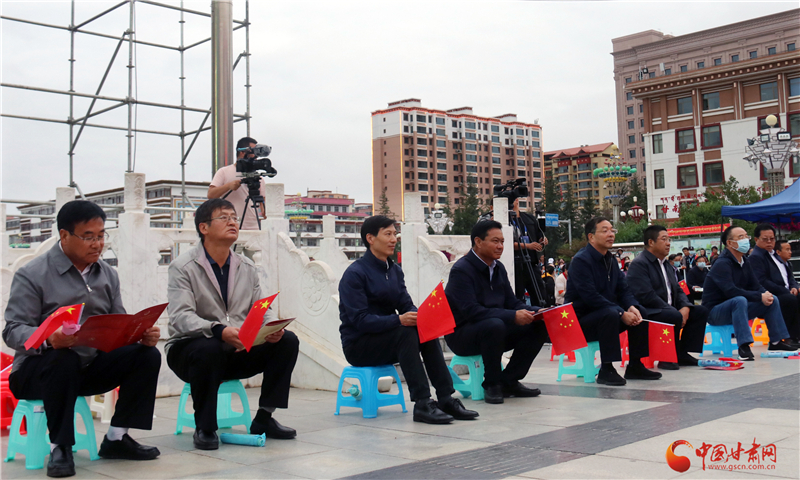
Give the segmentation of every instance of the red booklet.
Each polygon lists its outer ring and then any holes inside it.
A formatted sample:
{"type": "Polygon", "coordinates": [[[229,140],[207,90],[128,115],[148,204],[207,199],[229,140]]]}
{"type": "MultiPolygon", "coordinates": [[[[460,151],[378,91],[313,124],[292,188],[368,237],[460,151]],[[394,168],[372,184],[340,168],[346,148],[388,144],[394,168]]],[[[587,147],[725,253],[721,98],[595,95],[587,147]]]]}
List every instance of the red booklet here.
{"type": "Polygon", "coordinates": [[[96,315],[88,318],[80,327],[79,331],[75,334],[78,339],[76,345],[92,347],[105,352],[109,352],[118,348],[137,342],[142,339],[144,332],[154,325],[168,304],[165,303],[151,307],[134,314],[114,314],[96,315]]]}

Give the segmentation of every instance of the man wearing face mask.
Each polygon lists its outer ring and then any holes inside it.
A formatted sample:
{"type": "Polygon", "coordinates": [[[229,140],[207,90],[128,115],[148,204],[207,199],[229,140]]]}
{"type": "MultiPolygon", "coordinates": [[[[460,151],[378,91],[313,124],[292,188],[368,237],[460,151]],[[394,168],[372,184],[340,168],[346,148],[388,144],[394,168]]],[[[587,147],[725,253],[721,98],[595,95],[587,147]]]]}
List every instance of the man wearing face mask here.
{"type": "Polygon", "coordinates": [[[686,281],[690,291],[688,297],[690,301],[694,302],[701,299],[702,293],[695,290],[695,286],[702,289],[705,279],[708,273],[708,258],[704,255],[700,255],[696,258],[695,265],[687,272],[686,281]]]}
{"type": "Polygon", "coordinates": [[[754,341],[747,320],[756,317],[764,318],[768,328],[770,340],[769,350],[788,351],[797,350],[797,346],[784,341],[789,335],[781,313],[779,300],[761,286],[753,271],[750,261],[744,258],[744,254],[750,249],[750,242],[746,231],[742,227],[731,226],[723,231],[720,244],[726,247],[708,274],[704,283],[703,304],[709,311],[708,323],[712,325],[733,325],[738,345],[739,360],[753,361],[754,357],[749,345],[754,341]]]}

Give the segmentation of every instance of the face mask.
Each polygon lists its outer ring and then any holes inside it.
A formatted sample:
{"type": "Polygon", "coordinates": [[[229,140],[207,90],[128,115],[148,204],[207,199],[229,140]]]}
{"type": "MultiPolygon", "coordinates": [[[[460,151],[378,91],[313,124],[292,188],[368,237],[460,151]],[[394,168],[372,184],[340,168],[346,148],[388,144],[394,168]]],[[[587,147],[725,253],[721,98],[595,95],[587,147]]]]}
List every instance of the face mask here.
{"type": "Polygon", "coordinates": [[[697,265],[701,269],[706,267],[706,263],[704,262],[698,262],[697,265]]]}
{"type": "Polygon", "coordinates": [[[739,252],[744,254],[747,253],[750,248],[750,243],[749,239],[743,239],[738,241],[737,242],[737,249],[739,252]]]}
{"type": "Polygon", "coordinates": [[[680,267],[681,265],[680,261],[674,261],[673,264],[676,267],[680,267]]]}

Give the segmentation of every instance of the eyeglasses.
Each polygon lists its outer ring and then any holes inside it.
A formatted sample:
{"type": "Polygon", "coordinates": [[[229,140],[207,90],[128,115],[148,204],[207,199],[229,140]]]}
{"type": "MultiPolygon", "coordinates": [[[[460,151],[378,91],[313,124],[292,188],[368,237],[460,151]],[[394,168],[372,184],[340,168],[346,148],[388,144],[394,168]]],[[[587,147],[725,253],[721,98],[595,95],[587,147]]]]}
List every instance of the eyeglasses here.
{"type": "Polygon", "coordinates": [[[103,235],[95,237],[82,237],[75,234],[72,232],[68,232],[72,235],[82,240],[85,244],[90,245],[96,242],[106,242],[109,238],[109,234],[106,232],[103,233],[103,235]]]}
{"type": "Polygon", "coordinates": [[[610,233],[617,234],[619,230],[615,229],[611,229],[609,230],[602,230],[597,232],[601,234],[606,234],[610,233]]]}
{"type": "Polygon", "coordinates": [[[222,216],[211,218],[209,222],[210,223],[211,221],[219,219],[226,223],[226,224],[232,221],[235,223],[238,223],[240,219],[238,216],[234,215],[222,215],[222,216]]]}

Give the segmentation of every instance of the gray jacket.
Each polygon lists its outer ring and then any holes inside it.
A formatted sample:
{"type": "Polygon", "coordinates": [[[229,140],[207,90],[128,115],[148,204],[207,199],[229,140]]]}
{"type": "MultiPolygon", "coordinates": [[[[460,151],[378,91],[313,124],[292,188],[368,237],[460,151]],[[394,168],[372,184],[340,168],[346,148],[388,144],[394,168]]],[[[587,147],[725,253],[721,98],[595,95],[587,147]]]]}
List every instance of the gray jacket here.
{"type": "MultiPolygon", "coordinates": [[[[82,323],[90,316],[103,314],[126,313],[121,300],[119,279],[116,271],[103,260],[93,264],[85,282],[81,274],[62,250],[58,243],[46,253],[36,258],[18,270],[12,280],[8,305],[5,312],[5,326],[2,333],[3,340],[8,346],[16,351],[12,372],[18,370],[27,357],[40,354],[48,347],[44,344],[36,349],[26,350],[24,344],[49,315],[62,306],[85,303],[80,322],[82,323]]],[[[72,347],[80,356],[83,367],[87,365],[98,355],[96,349],[88,347],[72,347]]]]}
{"type": "MultiPolygon", "coordinates": [[[[169,339],[165,346],[165,352],[178,341],[190,338],[204,337],[213,338],[212,327],[219,325],[241,327],[250,309],[256,300],[264,298],[260,285],[257,268],[250,259],[231,251],[228,279],[228,307],[227,309],[210,263],[206,257],[203,245],[199,243],[197,247],[181,255],[170,264],[168,286],[169,339]]],[[[267,322],[278,318],[275,312],[270,308],[265,316],[267,322]]]]}

